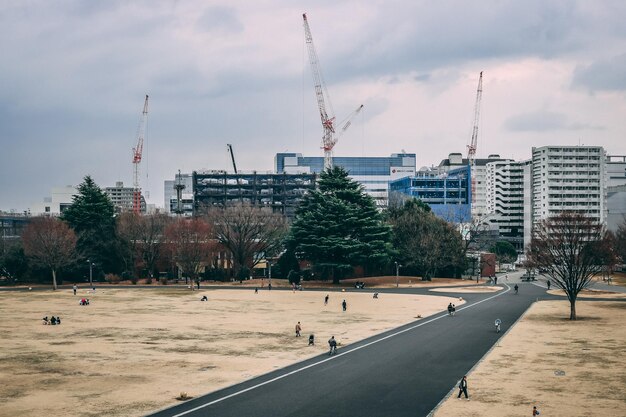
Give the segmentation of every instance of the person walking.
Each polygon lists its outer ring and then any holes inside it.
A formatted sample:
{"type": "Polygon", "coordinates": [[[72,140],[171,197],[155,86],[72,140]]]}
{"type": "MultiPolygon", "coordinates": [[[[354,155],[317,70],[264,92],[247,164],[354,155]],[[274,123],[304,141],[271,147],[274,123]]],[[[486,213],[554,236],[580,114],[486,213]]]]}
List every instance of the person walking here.
{"type": "Polygon", "coordinates": [[[301,324],[302,323],[298,322],[295,327],[296,338],[297,337],[301,337],[301,331],[302,329],[301,324]]]}
{"type": "Polygon", "coordinates": [[[494,276],[494,284],[497,285],[497,279],[499,278],[496,276],[498,275],[494,276]]]}
{"type": "Polygon", "coordinates": [[[336,351],[337,343],[333,335],[331,337],[328,342],[330,348],[329,352],[329,356],[337,352],[336,351]]]}
{"type": "Polygon", "coordinates": [[[342,308],[344,312],[347,310],[347,304],[345,298],[342,303],[342,308]]]}
{"type": "Polygon", "coordinates": [[[329,299],[329,295],[327,294],[324,299],[324,305],[327,305],[329,299]]]}
{"type": "Polygon", "coordinates": [[[518,284],[515,284],[514,288],[515,294],[518,294],[518,290],[519,290],[518,284]]]}
{"type": "Polygon", "coordinates": [[[469,399],[467,391],[467,377],[465,376],[463,376],[458,386],[459,388],[459,392],[457,398],[459,399],[461,398],[461,394],[464,394],[466,399],[469,400],[469,399]]]}
{"type": "Polygon", "coordinates": [[[449,303],[448,307],[447,308],[449,316],[452,316],[452,303],[449,303]]]}
{"type": "Polygon", "coordinates": [[[76,295],[77,291],[77,285],[74,284],[72,288],[73,290],[73,294],[76,295]]]}
{"type": "Polygon", "coordinates": [[[547,289],[550,290],[551,282],[549,279],[547,282],[547,289]]]}
{"type": "Polygon", "coordinates": [[[454,304],[452,304],[452,313],[451,311],[452,316],[454,316],[456,311],[456,308],[454,304]]]}

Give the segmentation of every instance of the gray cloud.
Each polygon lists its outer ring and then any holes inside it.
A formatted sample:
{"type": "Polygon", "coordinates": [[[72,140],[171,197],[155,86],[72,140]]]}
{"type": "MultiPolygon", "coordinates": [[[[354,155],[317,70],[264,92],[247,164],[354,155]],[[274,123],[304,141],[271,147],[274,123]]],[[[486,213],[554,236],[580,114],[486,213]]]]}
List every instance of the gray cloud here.
{"type": "Polygon", "coordinates": [[[204,12],[202,16],[198,20],[196,26],[198,30],[209,32],[217,31],[225,33],[239,33],[243,31],[244,27],[239,18],[235,9],[228,7],[211,7],[204,12]]]}
{"type": "Polygon", "coordinates": [[[544,132],[564,130],[576,131],[577,130],[601,130],[605,127],[588,124],[575,122],[570,122],[565,114],[549,111],[535,111],[521,114],[511,117],[505,121],[504,125],[507,130],[515,132],[544,132]]]}
{"type": "Polygon", "coordinates": [[[574,73],[572,85],[575,87],[584,88],[593,91],[622,91],[626,90],[626,53],[609,58],[596,61],[590,65],[586,66],[579,66],[574,73]]]}

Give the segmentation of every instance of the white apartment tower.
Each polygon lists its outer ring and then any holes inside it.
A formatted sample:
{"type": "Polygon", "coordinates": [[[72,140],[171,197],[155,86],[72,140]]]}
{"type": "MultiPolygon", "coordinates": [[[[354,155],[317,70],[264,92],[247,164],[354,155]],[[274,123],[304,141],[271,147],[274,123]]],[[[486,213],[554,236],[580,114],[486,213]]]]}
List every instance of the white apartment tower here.
{"type": "Polygon", "coordinates": [[[530,164],[530,161],[522,161],[502,160],[487,163],[485,167],[486,201],[486,220],[493,228],[497,229],[500,236],[509,241],[519,249],[523,249],[524,224],[524,167],[530,164]]]}
{"type": "Polygon", "coordinates": [[[532,149],[532,222],[535,224],[545,218],[556,215],[563,211],[573,211],[596,219],[603,223],[607,221],[607,211],[606,200],[607,196],[606,181],[606,154],[603,148],[599,146],[546,146],[532,149]]]}

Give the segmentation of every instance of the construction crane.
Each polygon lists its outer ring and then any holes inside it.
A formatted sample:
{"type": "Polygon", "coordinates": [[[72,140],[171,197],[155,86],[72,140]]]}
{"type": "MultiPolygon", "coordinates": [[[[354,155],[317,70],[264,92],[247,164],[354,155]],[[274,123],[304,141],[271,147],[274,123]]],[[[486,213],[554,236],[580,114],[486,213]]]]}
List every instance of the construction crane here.
{"type": "Polygon", "coordinates": [[[141,213],[141,198],[140,175],[140,167],[142,156],[144,137],[146,131],[148,108],[148,95],[146,95],[143,109],[137,131],[137,145],[132,149],[133,157],[132,161],[134,169],[133,185],[134,189],[133,194],[133,212],[137,214],[141,213]]]}
{"type": "Polygon", "coordinates": [[[232,162],[234,170],[235,175],[236,174],[238,173],[234,155],[232,146],[231,144],[227,144],[227,149],[231,157],[232,162]]]}
{"type": "Polygon", "coordinates": [[[468,150],[467,155],[468,162],[470,166],[471,186],[472,211],[475,212],[476,194],[476,177],[475,158],[477,147],[478,129],[479,125],[480,107],[482,95],[482,90],[483,72],[481,71],[479,76],[479,80],[477,90],[476,100],[474,108],[474,116],[471,139],[470,144],[466,146],[468,150]]]}
{"type": "Polygon", "coordinates": [[[314,83],[314,87],[323,130],[322,143],[322,148],[324,151],[324,169],[332,168],[333,163],[332,159],[333,149],[339,138],[349,127],[351,123],[351,119],[359,113],[363,106],[361,105],[348,117],[340,132],[336,135],[334,123],[335,119],[334,113],[326,85],[323,78],[318,57],[316,52],[306,14],[304,12],[303,17],[305,36],[312,73],[314,83]]]}

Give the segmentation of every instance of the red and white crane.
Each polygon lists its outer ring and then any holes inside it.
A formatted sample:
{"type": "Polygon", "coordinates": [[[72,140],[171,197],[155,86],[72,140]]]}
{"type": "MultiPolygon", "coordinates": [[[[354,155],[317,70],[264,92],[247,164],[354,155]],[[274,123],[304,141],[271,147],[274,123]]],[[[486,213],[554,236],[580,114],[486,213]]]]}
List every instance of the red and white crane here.
{"type": "Polygon", "coordinates": [[[476,177],[475,158],[477,147],[478,130],[479,124],[480,109],[482,94],[482,90],[483,73],[481,70],[479,77],[476,99],[474,110],[474,116],[471,139],[470,144],[466,146],[468,150],[467,154],[467,158],[470,166],[471,186],[472,211],[475,211],[476,195],[476,177]]]}
{"type": "Polygon", "coordinates": [[[137,145],[132,149],[133,157],[132,161],[134,169],[133,185],[134,189],[133,194],[133,212],[137,214],[141,213],[141,198],[140,175],[140,167],[142,156],[144,137],[146,131],[148,110],[148,95],[146,95],[144,105],[139,124],[137,132],[137,145]]]}
{"type": "Polygon", "coordinates": [[[312,73],[316,97],[320,114],[323,131],[322,142],[322,148],[324,151],[324,169],[332,168],[333,163],[332,159],[333,153],[333,149],[341,135],[350,127],[352,118],[360,112],[364,105],[361,105],[349,115],[338,134],[334,127],[335,118],[327,88],[322,75],[318,57],[316,52],[306,14],[306,12],[303,17],[305,36],[312,73]]]}

